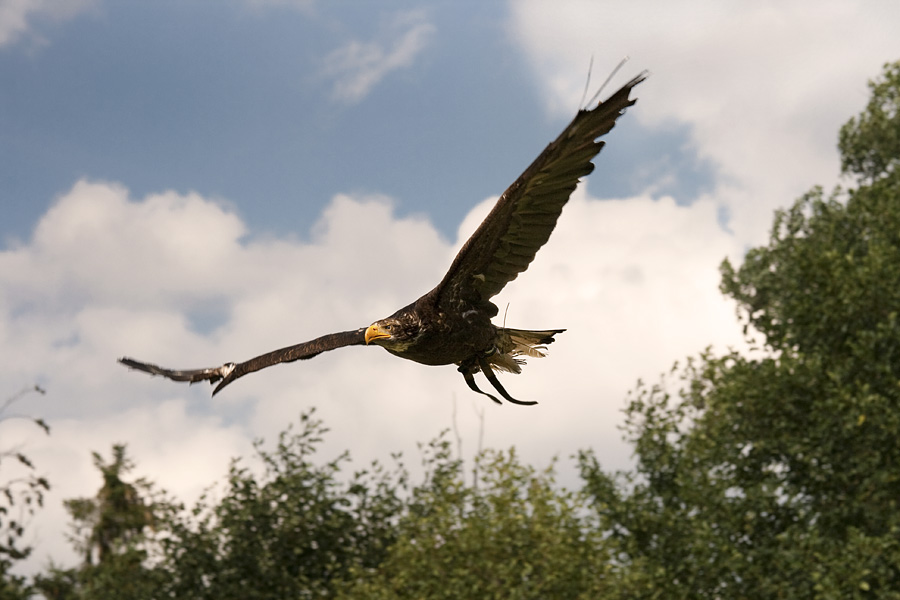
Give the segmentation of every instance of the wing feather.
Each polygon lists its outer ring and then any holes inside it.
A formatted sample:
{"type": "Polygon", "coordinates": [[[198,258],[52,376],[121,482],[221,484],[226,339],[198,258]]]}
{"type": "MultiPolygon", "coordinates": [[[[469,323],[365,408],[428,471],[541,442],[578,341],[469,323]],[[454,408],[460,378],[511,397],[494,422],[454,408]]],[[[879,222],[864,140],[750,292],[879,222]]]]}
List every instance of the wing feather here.
{"type": "Polygon", "coordinates": [[[556,224],[562,209],[581,178],[592,172],[594,167],[591,161],[605,144],[597,140],[613,128],[618,117],[636,101],[629,98],[631,89],[645,79],[646,74],[640,74],[592,110],[581,110],[555,141],[551,143],[510,187],[503,194],[485,220],[463,246],[442,281],[428,296],[435,305],[449,307],[460,300],[486,302],[528,267],[539,249],[546,243],[556,224]]]}
{"type": "Polygon", "coordinates": [[[213,392],[213,396],[231,382],[243,376],[276,364],[310,359],[324,352],[347,346],[365,344],[365,327],[355,330],[329,334],[310,341],[276,350],[256,357],[241,363],[227,363],[219,367],[188,370],[180,370],[170,369],[124,357],[119,359],[120,363],[128,367],[154,375],[162,376],[175,381],[194,383],[207,380],[212,384],[219,382],[213,392]]]}

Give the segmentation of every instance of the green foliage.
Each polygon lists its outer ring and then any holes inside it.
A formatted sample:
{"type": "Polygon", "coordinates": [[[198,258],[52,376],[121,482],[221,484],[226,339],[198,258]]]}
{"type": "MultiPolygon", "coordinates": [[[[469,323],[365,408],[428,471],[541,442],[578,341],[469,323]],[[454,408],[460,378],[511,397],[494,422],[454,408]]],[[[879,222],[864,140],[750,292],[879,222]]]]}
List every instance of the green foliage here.
{"type": "Polygon", "coordinates": [[[395,536],[394,524],[402,506],[399,494],[406,480],[402,469],[391,474],[375,463],[370,471],[357,472],[347,483],[337,478],[341,467],[348,459],[346,454],[319,467],[311,459],[326,429],[308,413],[302,416],[300,432],[290,429],[282,433],[274,453],[264,450],[259,442],[256,450],[264,471],[259,476],[237,461],[231,467],[227,492],[218,504],[205,499],[188,515],[182,515],[171,524],[171,535],[165,542],[167,593],[176,598],[242,599],[330,597],[336,583],[346,579],[351,568],[370,569],[380,564],[395,536]]]}
{"type": "Polygon", "coordinates": [[[411,502],[398,527],[399,535],[384,561],[377,569],[357,570],[355,580],[345,588],[341,598],[365,598],[386,600],[480,598],[486,599],[595,598],[604,587],[609,558],[598,526],[585,512],[582,497],[556,488],[552,466],[541,473],[521,464],[512,449],[508,453],[489,451],[477,458],[479,478],[473,486],[464,485],[459,461],[452,460],[448,441],[440,438],[427,448],[425,463],[428,475],[424,484],[413,491],[411,502]]]}
{"type": "Polygon", "coordinates": [[[95,497],[65,500],[64,504],[73,521],[74,534],[70,538],[75,547],[83,557],[83,563],[79,568],[62,569],[54,567],[35,578],[34,587],[48,599],[135,600],[152,597],[161,584],[162,573],[146,566],[154,547],[152,536],[153,528],[174,509],[154,490],[152,484],[142,479],[129,482],[122,478],[134,468],[134,463],[127,457],[126,445],[118,444],[112,447],[112,459],[107,463],[96,451],[92,454],[94,464],[103,477],[103,484],[95,497]]]}
{"type": "Polygon", "coordinates": [[[49,600],[143,600],[163,597],[160,593],[166,583],[165,574],[158,570],[147,566],[149,554],[145,549],[133,546],[121,548],[118,552],[107,554],[102,562],[95,564],[85,563],[76,568],[63,569],[51,566],[46,573],[36,576],[33,587],[49,600]]]}
{"type": "Polygon", "coordinates": [[[24,600],[31,597],[30,589],[25,578],[20,576],[10,574],[7,570],[10,564],[0,566],[0,600],[24,600]]]}
{"type": "Polygon", "coordinates": [[[870,81],[871,97],[866,109],[861,115],[848,121],[840,130],[839,145],[842,156],[842,169],[844,173],[852,173],[865,180],[872,182],[880,177],[896,171],[900,156],[900,61],[885,65],[881,80],[870,81]]]}
{"type": "Polygon", "coordinates": [[[145,489],[122,481],[120,476],[132,467],[121,447],[109,464],[95,456],[95,464],[106,476],[98,497],[67,502],[75,519],[87,523],[73,540],[89,560],[74,570],[52,569],[34,583],[48,599],[154,598],[265,599],[272,598],[595,598],[605,585],[609,558],[601,529],[585,507],[583,496],[556,489],[552,466],[541,473],[521,464],[514,453],[489,452],[478,458],[478,479],[468,487],[443,437],[424,448],[425,482],[410,489],[405,468],[387,471],[375,463],[369,470],[345,475],[346,454],[323,464],[314,464],[314,455],[326,430],[310,413],[302,415],[300,429],[283,431],[273,451],[257,442],[258,466],[234,462],[220,500],[212,500],[213,490],[189,512],[161,502],[146,502],[147,494],[120,491],[145,489]],[[149,543],[148,522],[157,528],[156,544],[149,543]],[[98,548],[102,538],[109,548],[101,553],[98,548]],[[96,533],[100,526],[109,528],[106,536],[96,533]],[[149,514],[147,521],[135,520],[138,514],[149,514]],[[137,501],[108,502],[123,497],[137,501]]]}
{"type": "MultiPolygon", "coordinates": [[[[581,471],[598,513],[608,521],[624,568],[619,592],[623,598],[900,598],[900,443],[900,285],[900,173],[892,167],[899,154],[881,143],[898,132],[892,120],[893,131],[882,137],[869,129],[866,143],[879,144],[883,165],[865,172],[871,182],[845,194],[839,191],[826,200],[818,188],[776,215],[769,245],[751,250],[739,270],[723,262],[722,290],[738,302],[745,324],[764,337],[764,348],[752,356],[704,354],[672,372],[680,379],[672,386],[671,375],[655,387],[639,387],[627,408],[626,435],[635,445],[638,462],[635,473],[607,475],[591,453],[581,455],[581,471]]],[[[876,96],[865,114],[842,131],[872,127],[881,117],[871,114],[900,92],[897,65],[886,68],[885,83],[872,87],[876,96]]]]}
{"type": "MultiPolygon", "coordinates": [[[[11,574],[10,570],[16,562],[25,558],[31,553],[31,548],[21,544],[27,522],[43,504],[44,495],[50,488],[48,480],[36,474],[34,465],[27,455],[17,448],[1,448],[0,453],[0,466],[13,464],[13,470],[17,469],[24,474],[11,475],[4,469],[4,478],[0,486],[0,600],[11,600],[29,597],[29,589],[25,578],[11,574]]],[[[48,435],[50,431],[49,426],[41,419],[8,413],[10,406],[32,392],[40,394],[45,394],[43,389],[36,385],[25,389],[9,397],[0,407],[0,424],[13,419],[24,419],[32,422],[48,435]]]]}
{"type": "Polygon", "coordinates": [[[723,291],[736,299],[743,308],[748,323],[765,336],[768,346],[779,352],[813,355],[829,361],[845,361],[852,355],[858,358],[854,366],[864,378],[890,376],[897,371],[874,373],[866,366],[870,355],[877,364],[889,365],[892,361],[879,358],[880,352],[893,350],[891,346],[877,347],[876,338],[890,341],[900,303],[900,272],[898,232],[900,228],[900,174],[894,174],[871,185],[850,192],[845,201],[838,192],[826,200],[818,188],[801,198],[790,210],[777,212],[769,246],[750,250],[738,273],[727,260],[723,264],[723,291]]]}
{"type": "Polygon", "coordinates": [[[72,541],[83,556],[86,564],[103,563],[113,557],[119,557],[126,554],[144,539],[145,531],[154,526],[156,508],[148,499],[152,493],[152,485],[141,478],[130,484],[121,478],[135,467],[133,463],[127,456],[125,445],[117,444],[112,447],[112,460],[107,464],[97,452],[92,453],[94,465],[103,475],[103,484],[95,498],[81,498],[67,500],[63,503],[73,519],[76,533],[72,541]]]}
{"type": "Polygon", "coordinates": [[[582,455],[582,474],[599,514],[608,522],[625,568],[619,592],[623,598],[854,598],[866,587],[886,598],[900,584],[897,505],[896,445],[874,450],[869,445],[880,442],[880,433],[873,437],[843,396],[818,385],[822,381],[815,369],[794,360],[752,359],[733,354],[717,358],[707,354],[678,370],[680,394],[667,393],[670,382],[637,390],[628,407],[626,430],[639,458],[636,472],[612,476],[604,473],[592,453],[582,455]]]}

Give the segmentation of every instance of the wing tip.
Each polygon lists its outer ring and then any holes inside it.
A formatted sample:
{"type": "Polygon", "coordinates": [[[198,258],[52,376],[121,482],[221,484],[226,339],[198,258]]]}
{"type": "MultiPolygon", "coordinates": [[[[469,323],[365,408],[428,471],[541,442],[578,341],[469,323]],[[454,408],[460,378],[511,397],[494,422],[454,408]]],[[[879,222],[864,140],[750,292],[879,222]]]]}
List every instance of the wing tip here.
{"type": "Polygon", "coordinates": [[[117,359],[117,362],[130,369],[143,371],[146,372],[151,372],[152,365],[124,356],[117,359]]]}
{"type": "Polygon", "coordinates": [[[617,92],[613,94],[606,100],[599,103],[598,107],[608,102],[617,96],[624,95],[628,101],[627,106],[631,106],[635,104],[638,98],[631,99],[630,96],[631,90],[638,85],[646,80],[650,75],[649,70],[644,70],[623,85],[617,92]]]}

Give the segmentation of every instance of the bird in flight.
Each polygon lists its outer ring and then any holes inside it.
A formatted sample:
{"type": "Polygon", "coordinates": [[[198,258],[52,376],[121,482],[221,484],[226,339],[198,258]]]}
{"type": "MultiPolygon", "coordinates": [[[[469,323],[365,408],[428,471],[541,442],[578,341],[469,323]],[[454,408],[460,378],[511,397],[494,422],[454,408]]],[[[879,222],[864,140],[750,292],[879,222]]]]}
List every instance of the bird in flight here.
{"type": "Polygon", "coordinates": [[[490,300],[527,267],[550,237],[565,204],[581,179],[595,168],[591,161],[605,144],[597,139],[609,132],[626,109],[635,103],[629,92],[647,77],[643,72],[594,108],[579,110],[575,118],[500,197],[492,210],[460,250],[439,285],[414,302],[364,328],[325,335],[314,340],[276,350],[240,363],[228,363],[211,369],[173,370],[125,357],[118,360],[127,367],[182,382],[208,381],[215,385],[213,395],[238,378],[276,364],[309,359],[327,351],[351,345],[376,345],[399,357],[427,365],[456,365],[469,388],[501,404],[495,396],[478,388],[473,375],[481,371],[501,397],[514,404],[529,405],[537,402],[516,400],[503,388],[494,370],[519,374],[525,357],[544,357],[547,345],[564,329],[528,330],[499,327],[490,322],[499,310],[490,300]]]}

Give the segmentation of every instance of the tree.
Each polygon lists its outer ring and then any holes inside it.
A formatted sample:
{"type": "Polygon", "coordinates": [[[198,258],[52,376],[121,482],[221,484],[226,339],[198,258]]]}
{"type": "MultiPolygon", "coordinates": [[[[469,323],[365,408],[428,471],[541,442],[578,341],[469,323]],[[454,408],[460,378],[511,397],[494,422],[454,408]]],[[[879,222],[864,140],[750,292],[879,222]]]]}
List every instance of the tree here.
{"type": "Polygon", "coordinates": [[[737,301],[748,333],[762,336],[762,347],[749,357],[732,352],[718,357],[706,352],[651,387],[639,386],[627,408],[626,435],[635,445],[638,462],[635,472],[614,476],[604,473],[592,453],[581,455],[582,473],[598,513],[608,520],[622,563],[620,597],[715,598],[900,598],[900,443],[900,242],[900,172],[897,168],[897,99],[900,95],[900,63],[886,66],[883,80],[872,84],[873,98],[865,112],[841,129],[844,170],[860,175],[860,187],[826,196],[816,188],[776,217],[768,245],[751,250],[738,270],[727,261],[722,264],[722,290],[737,301]],[[679,392],[668,392],[673,375],[679,392]]]}
{"type": "Polygon", "coordinates": [[[348,577],[352,568],[371,569],[379,565],[393,540],[396,518],[403,506],[400,495],[406,477],[402,467],[392,473],[373,462],[371,469],[354,473],[352,477],[339,478],[340,469],[349,460],[346,453],[320,467],[312,463],[312,457],[326,430],[311,411],[302,415],[300,431],[290,428],[281,434],[275,451],[266,451],[260,441],[255,446],[264,471],[260,474],[236,460],[231,467],[224,496],[217,504],[205,498],[188,514],[181,514],[173,520],[164,548],[165,589],[170,598],[263,599],[331,597],[336,585],[348,577]]]}
{"type": "Polygon", "coordinates": [[[94,464],[103,477],[103,484],[95,497],[64,500],[64,504],[73,521],[74,534],[70,539],[83,558],[82,566],[69,569],[51,568],[48,574],[36,577],[35,586],[45,597],[59,600],[73,598],[118,600],[152,598],[161,584],[161,572],[147,565],[148,558],[156,551],[150,534],[159,522],[166,519],[174,508],[154,490],[152,484],[141,478],[130,483],[123,478],[134,469],[134,463],[128,458],[125,444],[117,444],[112,447],[112,459],[107,463],[97,451],[92,454],[94,464]]]}
{"type": "Polygon", "coordinates": [[[128,458],[125,444],[117,444],[112,446],[112,460],[107,464],[98,452],[92,453],[94,465],[103,475],[103,483],[95,498],[81,498],[65,500],[64,504],[74,521],[76,532],[73,541],[82,554],[86,565],[99,564],[124,551],[141,539],[146,529],[154,526],[155,518],[153,508],[147,501],[152,486],[142,478],[132,483],[124,481],[122,477],[134,468],[134,463],[128,458]]]}
{"type": "Polygon", "coordinates": [[[451,458],[448,442],[443,437],[429,444],[425,456],[426,482],[414,489],[410,503],[398,526],[398,538],[378,569],[357,570],[355,579],[343,589],[342,598],[368,598],[382,600],[416,599],[497,598],[601,598],[610,559],[600,529],[584,509],[583,496],[556,488],[553,465],[540,473],[520,463],[514,451],[487,451],[478,457],[478,480],[468,487],[463,480],[460,462],[451,458]]]}
{"type": "Polygon", "coordinates": [[[556,490],[552,467],[540,472],[520,464],[514,452],[487,452],[478,460],[478,479],[468,486],[463,483],[460,462],[452,458],[444,436],[425,447],[426,480],[410,488],[407,471],[400,461],[392,471],[373,463],[369,469],[348,473],[346,453],[322,464],[313,456],[327,431],[311,412],[301,415],[300,427],[284,430],[273,451],[256,442],[258,466],[235,460],[223,489],[213,489],[190,510],[150,500],[147,482],[126,483],[124,476],[132,467],[123,446],[116,446],[110,463],[95,454],[95,464],[105,477],[97,497],[66,501],[77,527],[73,538],[85,561],[75,569],[53,569],[35,582],[46,598],[91,600],[102,598],[256,599],[332,597],[414,598],[499,597],[508,598],[595,597],[604,584],[608,556],[595,518],[586,513],[583,495],[556,490]],[[146,530],[152,525],[157,531],[152,545],[146,530]]]}
{"type": "Polygon", "coordinates": [[[841,128],[839,138],[839,147],[842,157],[841,163],[843,173],[854,174],[862,180],[872,181],[895,171],[900,160],[900,62],[885,65],[882,80],[870,81],[871,98],[865,111],[856,118],[852,118],[841,128]]]}
{"type": "MultiPolygon", "coordinates": [[[[28,590],[24,578],[10,574],[10,570],[14,563],[27,557],[31,551],[30,547],[21,545],[27,520],[33,515],[36,509],[43,506],[44,493],[50,490],[48,479],[36,474],[33,462],[18,448],[2,448],[0,452],[0,466],[11,460],[24,472],[20,475],[10,476],[4,471],[4,479],[0,486],[0,598],[4,599],[24,598],[28,597],[28,590]]],[[[49,435],[50,428],[42,419],[8,413],[9,407],[30,393],[45,394],[44,390],[36,385],[21,391],[7,399],[0,407],[0,424],[15,419],[27,419],[49,435]]]]}

